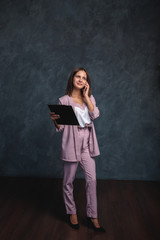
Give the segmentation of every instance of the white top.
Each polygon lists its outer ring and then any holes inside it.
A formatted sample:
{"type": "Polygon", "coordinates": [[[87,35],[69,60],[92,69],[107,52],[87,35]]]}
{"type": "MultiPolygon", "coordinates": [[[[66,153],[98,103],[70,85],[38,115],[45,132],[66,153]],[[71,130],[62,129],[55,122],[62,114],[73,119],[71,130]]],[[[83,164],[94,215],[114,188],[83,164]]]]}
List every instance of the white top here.
{"type": "Polygon", "coordinates": [[[91,122],[88,110],[88,109],[86,106],[84,110],[80,108],[75,106],[75,113],[79,123],[81,127],[85,127],[85,124],[90,124],[91,122]]]}

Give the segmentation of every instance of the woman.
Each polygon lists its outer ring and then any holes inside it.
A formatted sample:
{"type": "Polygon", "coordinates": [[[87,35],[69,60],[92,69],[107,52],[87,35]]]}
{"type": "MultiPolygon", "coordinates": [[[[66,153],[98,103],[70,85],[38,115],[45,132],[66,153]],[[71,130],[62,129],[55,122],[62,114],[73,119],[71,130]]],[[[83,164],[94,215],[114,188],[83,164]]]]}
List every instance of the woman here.
{"type": "Polygon", "coordinates": [[[79,126],[63,125],[59,125],[56,121],[60,116],[55,114],[54,112],[50,112],[50,117],[54,122],[57,132],[63,132],[62,141],[62,153],[61,157],[63,161],[64,176],[63,177],[63,194],[66,211],[69,217],[69,222],[71,227],[75,229],[79,229],[79,225],[78,220],[73,194],[73,183],[78,165],[79,163],[82,168],[85,176],[86,184],[87,207],[86,208],[87,214],[87,218],[89,222],[95,231],[104,232],[104,228],[100,226],[98,219],[97,212],[96,180],[96,169],[94,157],[100,154],[93,121],[93,120],[99,116],[99,110],[97,106],[94,98],[91,94],[91,87],[90,78],[87,72],[84,68],[79,67],[73,70],[69,78],[65,96],[59,98],[59,104],[70,105],[72,106],[75,113],[79,122],[79,126]]]}

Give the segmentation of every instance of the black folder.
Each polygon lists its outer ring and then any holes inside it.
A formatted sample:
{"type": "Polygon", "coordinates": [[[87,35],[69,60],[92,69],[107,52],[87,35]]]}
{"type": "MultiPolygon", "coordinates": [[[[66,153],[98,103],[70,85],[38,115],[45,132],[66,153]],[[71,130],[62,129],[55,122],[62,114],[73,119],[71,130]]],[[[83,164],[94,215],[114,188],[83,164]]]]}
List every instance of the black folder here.
{"type": "Polygon", "coordinates": [[[60,118],[58,119],[56,119],[57,124],[68,125],[79,125],[79,123],[75,114],[71,105],[56,105],[56,104],[54,105],[48,104],[48,106],[51,112],[55,112],[55,114],[60,115],[60,118]]]}

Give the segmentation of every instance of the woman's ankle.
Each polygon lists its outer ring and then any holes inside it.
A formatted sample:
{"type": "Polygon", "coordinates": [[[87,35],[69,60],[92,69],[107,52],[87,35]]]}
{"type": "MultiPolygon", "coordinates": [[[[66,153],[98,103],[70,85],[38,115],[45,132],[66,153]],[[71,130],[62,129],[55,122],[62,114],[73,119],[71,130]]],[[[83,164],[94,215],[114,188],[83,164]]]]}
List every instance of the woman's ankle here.
{"type": "Polygon", "coordinates": [[[77,214],[70,214],[70,220],[72,224],[78,224],[78,219],[77,214]]]}
{"type": "Polygon", "coordinates": [[[91,218],[91,220],[95,227],[99,228],[100,226],[98,218],[91,218]]]}

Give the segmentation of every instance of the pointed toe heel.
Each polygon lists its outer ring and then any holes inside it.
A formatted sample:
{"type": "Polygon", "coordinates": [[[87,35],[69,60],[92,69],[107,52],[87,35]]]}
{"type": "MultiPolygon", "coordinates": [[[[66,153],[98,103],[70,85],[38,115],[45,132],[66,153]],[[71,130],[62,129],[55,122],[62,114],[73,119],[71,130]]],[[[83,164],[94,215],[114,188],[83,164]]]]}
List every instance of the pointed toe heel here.
{"type": "Polygon", "coordinates": [[[94,223],[92,222],[91,218],[87,217],[87,219],[89,227],[91,227],[91,228],[95,230],[93,231],[100,232],[106,232],[106,231],[102,226],[98,227],[95,227],[94,223]]]}
{"type": "Polygon", "coordinates": [[[70,215],[68,215],[68,223],[72,229],[78,230],[79,228],[79,223],[77,224],[73,224],[70,219],[70,215]]]}

